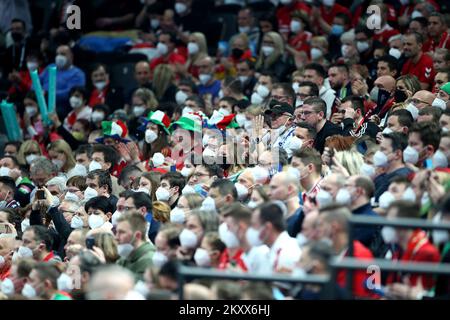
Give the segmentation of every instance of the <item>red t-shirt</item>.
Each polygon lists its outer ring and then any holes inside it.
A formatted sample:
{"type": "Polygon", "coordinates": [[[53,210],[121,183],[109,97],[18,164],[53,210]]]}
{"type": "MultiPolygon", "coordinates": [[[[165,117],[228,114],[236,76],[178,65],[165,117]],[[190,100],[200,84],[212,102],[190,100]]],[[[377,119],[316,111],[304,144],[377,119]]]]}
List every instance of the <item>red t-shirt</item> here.
{"type": "Polygon", "coordinates": [[[307,4],[300,2],[298,2],[293,5],[289,5],[280,7],[277,11],[276,14],[278,21],[280,34],[281,33],[285,32],[286,33],[290,31],[290,23],[292,19],[291,16],[292,12],[297,11],[302,11],[307,14],[309,15],[311,11],[311,9],[307,4]]]}
{"type": "Polygon", "coordinates": [[[435,49],[440,48],[445,48],[449,50],[450,50],[450,36],[448,32],[444,32],[441,36],[438,44],[432,38],[430,38],[425,42],[423,46],[422,51],[425,52],[435,51],[435,49]]]}
{"type": "Polygon", "coordinates": [[[322,5],[320,9],[322,18],[330,25],[332,25],[334,18],[338,13],[342,13],[347,14],[350,19],[352,18],[350,11],[346,8],[338,4],[336,4],[330,9],[332,10],[327,10],[326,11],[325,6],[322,5]]]}
{"type": "Polygon", "coordinates": [[[420,82],[426,83],[432,86],[433,84],[435,73],[433,66],[433,60],[430,56],[426,54],[422,54],[418,62],[415,65],[410,58],[405,63],[402,70],[402,75],[410,74],[414,75],[418,78],[420,82]]]}
{"type": "Polygon", "coordinates": [[[106,98],[107,92],[109,89],[109,85],[107,85],[103,90],[99,91],[99,90],[95,88],[92,92],[88,103],[89,106],[93,107],[99,104],[105,104],[105,100],[106,98]]]}
{"type": "Polygon", "coordinates": [[[378,34],[374,34],[374,39],[380,42],[384,45],[387,46],[389,45],[388,41],[390,38],[391,37],[401,33],[397,30],[392,28],[388,29],[387,29],[378,34]]]}
{"type": "MultiPolygon", "coordinates": [[[[361,270],[353,272],[353,295],[360,298],[365,297],[372,297],[375,295],[366,288],[366,282],[368,275],[365,270],[361,270]]],[[[370,250],[366,248],[363,244],[356,240],[353,243],[353,257],[357,259],[364,260],[372,260],[373,256],[370,250]]],[[[346,286],[346,271],[342,269],[338,271],[337,278],[337,282],[339,286],[344,287],[346,286]]],[[[346,257],[348,252],[346,252],[345,255],[346,257]]]]}
{"type": "Polygon", "coordinates": [[[150,64],[151,70],[153,70],[160,64],[168,64],[173,65],[177,63],[181,64],[185,64],[186,60],[184,56],[175,52],[172,52],[167,58],[163,57],[156,58],[152,60],[150,64]]]}

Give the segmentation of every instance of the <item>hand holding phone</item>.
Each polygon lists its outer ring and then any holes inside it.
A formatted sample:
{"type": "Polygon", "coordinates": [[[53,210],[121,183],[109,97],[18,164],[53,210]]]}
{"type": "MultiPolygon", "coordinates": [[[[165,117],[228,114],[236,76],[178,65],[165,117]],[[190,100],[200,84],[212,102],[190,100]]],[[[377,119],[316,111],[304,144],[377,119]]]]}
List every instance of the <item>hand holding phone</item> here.
{"type": "Polygon", "coordinates": [[[39,200],[44,200],[46,198],[45,195],[45,191],[42,189],[38,189],[36,192],[36,199],[39,200]]]}
{"type": "Polygon", "coordinates": [[[95,238],[93,237],[87,237],[86,240],[86,247],[87,249],[91,249],[92,250],[95,244],[95,238]]]}

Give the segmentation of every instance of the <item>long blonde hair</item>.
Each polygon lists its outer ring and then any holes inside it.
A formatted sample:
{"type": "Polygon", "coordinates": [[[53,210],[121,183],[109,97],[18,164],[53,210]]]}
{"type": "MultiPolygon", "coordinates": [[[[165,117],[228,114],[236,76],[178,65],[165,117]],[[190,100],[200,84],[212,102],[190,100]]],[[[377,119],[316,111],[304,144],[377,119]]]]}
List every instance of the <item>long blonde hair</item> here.
{"type": "Polygon", "coordinates": [[[284,43],[282,38],[280,34],[276,32],[270,31],[265,34],[263,38],[269,37],[274,43],[274,49],[275,49],[273,53],[267,57],[264,56],[264,55],[261,48],[256,65],[256,69],[264,68],[265,69],[269,68],[280,58],[284,51],[284,43]]]}
{"type": "Polygon", "coordinates": [[[51,150],[58,153],[64,153],[66,157],[66,161],[64,165],[61,169],[63,172],[67,172],[74,167],[76,163],[75,159],[73,155],[73,152],[69,144],[65,141],[60,139],[61,140],[57,140],[50,143],[47,149],[50,151],[51,150]]]}
{"type": "Polygon", "coordinates": [[[339,151],[334,154],[336,158],[348,172],[351,175],[355,175],[360,174],[360,167],[363,165],[364,161],[362,154],[357,151],[353,150],[348,150],[344,151],[339,151]]]}
{"type": "Polygon", "coordinates": [[[27,165],[25,153],[29,151],[29,150],[33,148],[37,149],[40,156],[42,156],[42,152],[38,143],[34,140],[25,140],[21,145],[17,154],[17,159],[20,165],[27,165]]]}
{"type": "Polygon", "coordinates": [[[155,68],[153,78],[153,84],[152,86],[157,99],[160,100],[164,95],[167,89],[173,81],[175,75],[171,67],[167,64],[160,64],[155,68]]]}
{"type": "Polygon", "coordinates": [[[194,38],[199,48],[199,51],[195,54],[191,56],[189,55],[186,65],[188,67],[194,64],[195,64],[201,59],[207,56],[208,56],[207,45],[207,43],[206,38],[204,34],[200,32],[195,32],[190,35],[190,36],[194,38]]]}
{"type": "Polygon", "coordinates": [[[139,88],[133,93],[133,97],[136,97],[142,100],[148,108],[154,110],[158,107],[158,102],[153,91],[149,89],[145,88],[139,88]]]}

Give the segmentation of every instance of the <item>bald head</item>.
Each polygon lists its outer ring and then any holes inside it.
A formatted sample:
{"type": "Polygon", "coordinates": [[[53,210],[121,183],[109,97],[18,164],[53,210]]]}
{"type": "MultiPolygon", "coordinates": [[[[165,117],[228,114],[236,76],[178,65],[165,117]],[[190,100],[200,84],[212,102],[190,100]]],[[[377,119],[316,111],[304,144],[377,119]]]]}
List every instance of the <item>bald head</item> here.
{"type": "Polygon", "coordinates": [[[389,92],[393,92],[395,90],[396,82],[395,78],[389,75],[385,75],[387,76],[381,76],[376,79],[374,83],[374,85],[378,87],[379,89],[383,89],[389,92]]]}
{"type": "Polygon", "coordinates": [[[136,80],[140,86],[150,82],[150,74],[151,76],[150,70],[150,66],[148,62],[146,61],[141,61],[135,64],[135,76],[136,80]]]}
{"type": "Polygon", "coordinates": [[[333,173],[333,174],[328,175],[323,178],[321,183],[320,184],[321,189],[331,194],[333,198],[335,198],[340,188],[344,187],[345,183],[345,178],[341,175],[333,173]]]}
{"type": "Polygon", "coordinates": [[[128,270],[118,266],[106,266],[108,267],[99,268],[90,281],[88,290],[89,294],[88,296],[90,300],[123,300],[134,287],[134,278],[132,273],[128,270]]]}
{"type": "Polygon", "coordinates": [[[269,196],[271,200],[279,200],[283,201],[293,197],[299,193],[300,187],[300,183],[296,176],[290,175],[286,172],[281,172],[274,175],[270,182],[269,189],[269,196]]]}
{"type": "Polygon", "coordinates": [[[435,97],[435,96],[432,92],[425,90],[419,90],[421,91],[417,91],[413,96],[413,99],[412,99],[415,105],[419,110],[427,106],[431,106],[435,97]]]}
{"type": "Polygon", "coordinates": [[[11,262],[12,255],[10,258],[10,253],[14,250],[15,244],[15,238],[13,237],[8,237],[10,236],[6,237],[0,238],[0,256],[4,256],[2,257],[4,258],[6,263],[11,262]]]}

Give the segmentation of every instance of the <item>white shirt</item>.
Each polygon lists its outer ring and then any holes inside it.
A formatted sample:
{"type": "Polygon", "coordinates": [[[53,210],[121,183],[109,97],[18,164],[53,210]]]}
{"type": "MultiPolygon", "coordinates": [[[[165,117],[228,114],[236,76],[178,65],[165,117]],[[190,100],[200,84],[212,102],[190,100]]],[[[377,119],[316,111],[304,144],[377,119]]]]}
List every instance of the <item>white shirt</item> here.
{"type": "Polygon", "coordinates": [[[324,84],[320,89],[319,93],[319,97],[323,100],[324,100],[327,106],[327,111],[326,116],[327,120],[329,120],[331,116],[332,107],[336,97],[335,92],[334,90],[329,87],[325,86],[325,82],[324,84]]]}
{"type": "Polygon", "coordinates": [[[269,258],[269,249],[265,244],[260,246],[251,248],[250,251],[243,253],[242,258],[244,262],[247,267],[249,273],[264,274],[266,271],[267,262],[269,258]]]}
{"type": "Polygon", "coordinates": [[[302,252],[300,248],[296,239],[289,236],[287,231],[283,231],[278,237],[270,249],[269,256],[269,264],[272,272],[276,272],[280,269],[286,269],[293,270],[296,264],[299,260],[302,252]]]}

